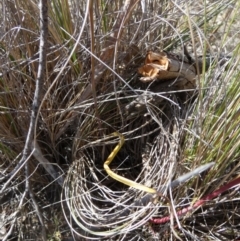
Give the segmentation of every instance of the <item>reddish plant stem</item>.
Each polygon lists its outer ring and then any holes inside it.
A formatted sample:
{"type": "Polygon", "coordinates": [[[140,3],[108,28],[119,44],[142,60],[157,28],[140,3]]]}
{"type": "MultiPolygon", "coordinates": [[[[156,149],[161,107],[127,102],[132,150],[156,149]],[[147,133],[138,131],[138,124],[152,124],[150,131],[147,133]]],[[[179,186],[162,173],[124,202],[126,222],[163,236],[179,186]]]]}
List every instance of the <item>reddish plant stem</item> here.
{"type": "MultiPolygon", "coordinates": [[[[231,181],[225,185],[211,193],[205,196],[201,199],[199,200],[191,206],[186,207],[188,208],[184,208],[176,213],[178,217],[182,216],[190,211],[195,209],[203,205],[208,201],[212,200],[213,199],[224,192],[236,185],[240,184],[240,177],[239,177],[232,181],[231,181]]],[[[167,217],[159,218],[153,218],[149,220],[151,223],[158,224],[162,224],[166,223],[170,221],[170,216],[165,216],[167,217]]]]}

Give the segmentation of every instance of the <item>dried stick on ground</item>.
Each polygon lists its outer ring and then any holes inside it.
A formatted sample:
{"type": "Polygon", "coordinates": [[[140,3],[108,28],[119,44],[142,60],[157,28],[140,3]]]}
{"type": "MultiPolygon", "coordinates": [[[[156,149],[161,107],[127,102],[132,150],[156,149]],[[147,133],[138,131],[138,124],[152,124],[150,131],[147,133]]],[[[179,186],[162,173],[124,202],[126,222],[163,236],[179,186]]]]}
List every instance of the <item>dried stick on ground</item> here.
{"type": "MultiPolygon", "coordinates": [[[[30,124],[26,141],[23,153],[22,161],[24,162],[30,153],[32,146],[32,141],[36,142],[36,129],[38,113],[40,105],[42,88],[43,88],[44,78],[46,70],[47,45],[48,25],[48,0],[40,0],[39,7],[40,5],[40,33],[39,56],[39,63],[36,83],[36,87],[35,91],[31,114],[30,124]]],[[[29,176],[29,172],[28,161],[25,165],[26,185],[26,191],[28,191],[31,199],[35,207],[42,229],[42,239],[47,241],[47,236],[42,214],[41,213],[36,200],[32,191],[31,188],[29,176]]]]}
{"type": "MultiPolygon", "coordinates": [[[[29,172],[28,161],[25,161],[30,157],[32,149],[32,144],[34,140],[34,136],[36,136],[35,132],[37,123],[37,114],[39,109],[41,97],[41,93],[43,85],[46,68],[46,58],[47,46],[48,24],[48,0],[40,0],[40,33],[39,56],[39,63],[36,82],[36,86],[32,108],[31,112],[30,123],[24,148],[22,157],[17,166],[14,170],[13,174],[20,169],[18,168],[25,162],[25,178],[26,180],[25,185],[27,194],[28,192],[33,202],[39,218],[42,228],[42,239],[47,240],[46,232],[44,224],[42,215],[40,211],[37,203],[34,197],[34,195],[31,189],[29,176],[29,172]]],[[[8,237],[4,237],[3,240],[7,240],[8,237]]]]}
{"type": "Polygon", "coordinates": [[[36,87],[34,95],[34,99],[33,101],[31,114],[30,125],[28,131],[27,137],[23,153],[23,156],[21,161],[26,159],[28,156],[32,148],[32,142],[34,139],[37,121],[37,114],[39,109],[40,103],[41,94],[44,81],[45,72],[46,66],[46,58],[47,46],[48,24],[48,20],[47,7],[48,1],[46,0],[41,0],[40,3],[40,32],[39,61],[38,72],[37,74],[36,87]]]}

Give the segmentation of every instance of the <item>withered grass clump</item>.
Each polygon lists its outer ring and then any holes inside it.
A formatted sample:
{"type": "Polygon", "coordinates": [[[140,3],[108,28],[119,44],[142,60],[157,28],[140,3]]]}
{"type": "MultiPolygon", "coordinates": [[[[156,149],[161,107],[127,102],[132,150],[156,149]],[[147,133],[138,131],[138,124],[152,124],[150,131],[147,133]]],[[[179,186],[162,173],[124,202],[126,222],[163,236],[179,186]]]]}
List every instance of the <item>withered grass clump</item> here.
{"type": "Polygon", "coordinates": [[[28,130],[39,62],[39,12],[38,1],[7,0],[1,3],[0,50],[0,218],[1,240],[44,240],[38,214],[42,213],[48,240],[64,240],[73,236],[78,240],[102,239],[113,240],[233,240],[240,236],[239,217],[239,197],[236,186],[198,208],[180,217],[177,212],[187,207],[235,179],[239,174],[240,144],[240,113],[239,82],[240,47],[239,43],[240,5],[237,0],[200,2],[184,1],[126,1],[122,0],[102,1],[51,0],[48,7],[49,26],[46,72],[41,99],[41,106],[36,130],[34,152],[28,159],[30,171],[29,179],[35,197],[28,195],[24,184],[26,177],[23,165],[19,166],[28,130]],[[176,80],[160,83],[156,80],[149,83],[141,83],[137,70],[143,63],[148,50],[156,52],[167,51],[182,54],[185,45],[194,59],[201,58],[203,71],[196,79],[197,89],[177,90],[172,88],[176,80]],[[154,202],[144,202],[145,193],[124,185],[107,176],[102,165],[119,141],[110,135],[117,131],[125,137],[125,143],[111,165],[111,169],[120,175],[155,189],[165,186],[178,177],[204,164],[212,162],[216,163],[212,169],[174,189],[166,189],[154,202]],[[165,216],[171,218],[167,224],[152,224],[152,220],[165,216]],[[206,67],[210,63],[208,71],[206,67]]]}

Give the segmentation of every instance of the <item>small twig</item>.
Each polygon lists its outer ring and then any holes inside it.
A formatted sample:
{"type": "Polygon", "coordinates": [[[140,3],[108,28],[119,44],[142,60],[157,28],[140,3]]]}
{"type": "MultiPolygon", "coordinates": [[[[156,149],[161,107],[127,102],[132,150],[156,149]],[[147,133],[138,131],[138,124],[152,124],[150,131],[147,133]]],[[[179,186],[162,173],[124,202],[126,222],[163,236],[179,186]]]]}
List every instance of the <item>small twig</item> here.
{"type": "Polygon", "coordinates": [[[48,24],[47,5],[48,1],[46,0],[40,0],[40,28],[41,30],[40,35],[39,60],[39,64],[36,82],[36,88],[35,90],[31,113],[30,122],[27,135],[22,157],[18,164],[10,174],[1,179],[1,181],[5,181],[4,180],[12,175],[17,173],[28,159],[30,158],[32,153],[31,152],[33,139],[36,126],[37,118],[37,113],[39,109],[41,93],[42,88],[44,80],[45,71],[46,65],[46,56],[47,44],[48,24]]]}
{"type": "MultiPolygon", "coordinates": [[[[36,83],[36,88],[35,90],[31,113],[30,124],[24,148],[22,157],[20,163],[24,163],[29,156],[32,148],[32,143],[35,139],[36,134],[37,118],[37,114],[39,109],[40,103],[41,93],[44,80],[46,65],[46,54],[47,46],[48,24],[48,0],[40,0],[39,6],[40,8],[40,30],[39,63],[37,76],[36,83]]],[[[25,184],[25,192],[29,193],[30,197],[34,204],[37,211],[37,214],[41,224],[42,228],[42,239],[47,240],[45,227],[43,219],[37,203],[34,197],[34,195],[31,189],[31,186],[29,174],[29,166],[27,161],[25,164],[25,175],[26,179],[25,184]]]]}

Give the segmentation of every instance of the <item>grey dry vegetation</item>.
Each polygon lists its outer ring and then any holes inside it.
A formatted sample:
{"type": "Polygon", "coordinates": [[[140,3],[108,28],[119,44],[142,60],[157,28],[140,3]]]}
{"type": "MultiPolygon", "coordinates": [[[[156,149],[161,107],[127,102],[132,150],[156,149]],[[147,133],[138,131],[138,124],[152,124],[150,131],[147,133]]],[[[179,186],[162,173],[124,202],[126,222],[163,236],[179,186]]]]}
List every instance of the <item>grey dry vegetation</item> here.
{"type": "Polygon", "coordinates": [[[61,0],[5,0],[1,2],[0,55],[0,240],[7,240],[112,240],[237,240],[240,236],[240,200],[239,196],[240,148],[240,67],[240,15],[240,4],[238,0],[195,1],[165,0],[161,1],[137,0],[101,0],[95,1],[61,0]],[[202,74],[196,76],[196,87],[192,89],[175,89],[176,78],[170,82],[156,80],[149,83],[142,83],[137,70],[143,63],[148,50],[184,53],[184,45],[195,60],[201,58],[203,67],[202,74]],[[111,135],[115,132],[121,133],[125,142],[111,164],[111,169],[119,175],[162,192],[155,196],[125,185],[109,177],[103,167],[105,161],[118,143],[119,139],[111,135]],[[214,162],[214,166],[203,173],[177,186],[173,181],[204,164],[210,165],[214,162]],[[48,34],[43,28],[44,4],[48,1],[48,34]],[[44,37],[47,42],[47,51],[44,50],[44,37]]]}

